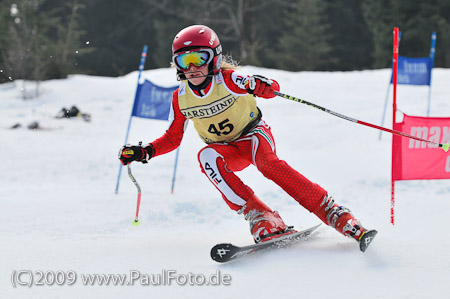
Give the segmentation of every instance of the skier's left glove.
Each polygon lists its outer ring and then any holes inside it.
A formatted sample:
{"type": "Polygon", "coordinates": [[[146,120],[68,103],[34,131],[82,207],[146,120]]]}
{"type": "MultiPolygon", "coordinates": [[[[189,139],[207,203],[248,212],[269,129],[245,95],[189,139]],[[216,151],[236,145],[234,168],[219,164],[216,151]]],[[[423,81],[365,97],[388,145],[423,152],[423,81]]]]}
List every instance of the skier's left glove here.
{"type": "Polygon", "coordinates": [[[125,165],[129,164],[134,161],[145,163],[152,158],[153,152],[153,148],[151,144],[147,145],[149,146],[143,147],[140,145],[135,146],[131,145],[127,145],[123,146],[119,152],[119,158],[122,164],[125,165]]]}
{"type": "Polygon", "coordinates": [[[246,87],[247,92],[256,96],[261,97],[268,98],[275,97],[274,92],[273,94],[274,90],[272,87],[272,83],[273,85],[274,81],[262,76],[257,75],[253,75],[255,76],[252,76],[247,80],[246,87]]]}

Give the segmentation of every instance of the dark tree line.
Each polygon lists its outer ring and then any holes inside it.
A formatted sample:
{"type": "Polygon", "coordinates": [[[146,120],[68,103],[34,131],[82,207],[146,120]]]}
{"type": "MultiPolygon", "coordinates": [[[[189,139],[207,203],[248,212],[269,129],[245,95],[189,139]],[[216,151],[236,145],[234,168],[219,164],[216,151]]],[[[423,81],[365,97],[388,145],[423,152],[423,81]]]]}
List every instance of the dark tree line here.
{"type": "Polygon", "coordinates": [[[431,32],[437,32],[436,67],[450,67],[450,0],[411,1],[407,0],[236,0],[129,0],[0,0],[0,82],[12,81],[18,78],[37,81],[53,78],[65,78],[68,74],[79,73],[107,76],[123,75],[137,69],[142,46],[147,43],[149,47],[146,69],[168,67],[171,59],[171,43],[175,34],[186,26],[194,24],[206,24],[218,33],[225,51],[241,63],[295,71],[336,70],[342,71],[389,67],[392,54],[392,28],[398,26],[402,32],[400,55],[416,57],[427,56],[429,52],[431,32]]]}

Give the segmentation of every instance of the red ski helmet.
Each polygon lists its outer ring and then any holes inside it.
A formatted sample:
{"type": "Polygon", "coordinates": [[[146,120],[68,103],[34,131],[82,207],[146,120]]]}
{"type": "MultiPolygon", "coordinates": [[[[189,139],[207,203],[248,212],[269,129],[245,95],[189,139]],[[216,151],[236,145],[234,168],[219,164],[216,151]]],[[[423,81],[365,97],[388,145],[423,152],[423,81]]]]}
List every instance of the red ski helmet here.
{"type": "Polygon", "coordinates": [[[220,70],[222,61],[222,48],[217,34],[210,28],[204,25],[192,25],[181,30],[175,37],[172,46],[172,53],[173,55],[172,60],[177,69],[177,74],[181,79],[185,79],[182,68],[177,64],[176,59],[177,56],[190,51],[195,51],[206,50],[210,55],[208,62],[208,69],[209,75],[213,74],[214,75],[218,74],[220,70]]]}

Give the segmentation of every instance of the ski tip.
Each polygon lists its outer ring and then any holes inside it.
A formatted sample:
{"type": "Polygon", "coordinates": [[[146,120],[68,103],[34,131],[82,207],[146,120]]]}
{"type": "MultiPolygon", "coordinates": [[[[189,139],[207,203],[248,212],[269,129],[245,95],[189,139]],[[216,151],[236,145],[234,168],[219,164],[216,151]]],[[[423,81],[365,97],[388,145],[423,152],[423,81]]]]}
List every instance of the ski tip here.
{"type": "Polygon", "coordinates": [[[444,143],[446,144],[442,144],[442,146],[441,146],[444,151],[447,152],[448,152],[449,148],[449,143],[444,143]]]}
{"type": "Polygon", "coordinates": [[[214,246],[211,250],[210,255],[213,260],[217,262],[222,263],[229,261],[236,252],[237,247],[229,243],[221,243],[223,244],[218,244],[214,246]]]}
{"type": "Polygon", "coordinates": [[[375,230],[370,230],[365,233],[364,233],[359,242],[360,244],[360,250],[363,252],[365,252],[377,234],[378,232],[375,230]]]}

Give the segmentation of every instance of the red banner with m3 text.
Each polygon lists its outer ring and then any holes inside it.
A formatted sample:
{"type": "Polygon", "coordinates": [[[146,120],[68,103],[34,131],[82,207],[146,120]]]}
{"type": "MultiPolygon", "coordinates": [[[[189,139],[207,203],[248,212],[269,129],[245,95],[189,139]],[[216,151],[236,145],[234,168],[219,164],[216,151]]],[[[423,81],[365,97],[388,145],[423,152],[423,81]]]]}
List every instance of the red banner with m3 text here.
{"type": "MultiPolygon", "coordinates": [[[[392,181],[409,180],[438,179],[450,179],[450,154],[436,146],[425,142],[394,135],[393,141],[392,170],[392,181]]],[[[420,117],[404,115],[404,118],[402,122],[394,124],[394,129],[420,138],[442,144],[450,142],[450,118],[432,117],[420,117]]]]}

